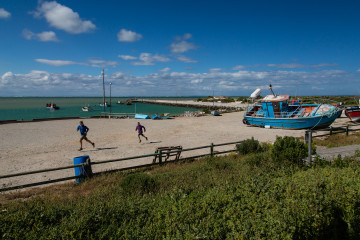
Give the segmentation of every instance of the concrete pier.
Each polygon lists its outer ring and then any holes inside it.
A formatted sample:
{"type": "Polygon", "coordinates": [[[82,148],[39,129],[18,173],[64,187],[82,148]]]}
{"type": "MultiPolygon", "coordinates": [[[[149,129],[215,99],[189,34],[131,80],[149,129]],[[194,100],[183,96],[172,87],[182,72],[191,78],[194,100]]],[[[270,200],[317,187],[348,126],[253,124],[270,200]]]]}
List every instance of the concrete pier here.
{"type": "Polygon", "coordinates": [[[136,102],[165,105],[172,106],[188,107],[193,108],[205,109],[216,110],[223,109],[227,110],[238,111],[242,110],[248,107],[248,104],[246,104],[238,102],[225,103],[217,102],[198,102],[190,100],[185,101],[181,100],[182,101],[172,100],[165,100],[143,99],[137,99],[136,102]]]}

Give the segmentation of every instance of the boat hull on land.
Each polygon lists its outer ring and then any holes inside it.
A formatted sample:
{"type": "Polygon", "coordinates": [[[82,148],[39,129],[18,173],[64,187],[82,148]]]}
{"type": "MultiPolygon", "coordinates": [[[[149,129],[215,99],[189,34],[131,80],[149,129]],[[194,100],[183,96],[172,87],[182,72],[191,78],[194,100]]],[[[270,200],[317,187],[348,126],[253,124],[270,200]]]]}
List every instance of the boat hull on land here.
{"type": "Polygon", "coordinates": [[[328,127],[339,117],[342,112],[342,108],[328,104],[302,104],[299,102],[293,105],[289,105],[290,95],[275,95],[270,86],[270,89],[273,94],[267,96],[261,100],[261,104],[253,106],[250,110],[246,112],[243,119],[243,123],[245,124],[268,128],[304,129],[315,129],[328,127]]]}

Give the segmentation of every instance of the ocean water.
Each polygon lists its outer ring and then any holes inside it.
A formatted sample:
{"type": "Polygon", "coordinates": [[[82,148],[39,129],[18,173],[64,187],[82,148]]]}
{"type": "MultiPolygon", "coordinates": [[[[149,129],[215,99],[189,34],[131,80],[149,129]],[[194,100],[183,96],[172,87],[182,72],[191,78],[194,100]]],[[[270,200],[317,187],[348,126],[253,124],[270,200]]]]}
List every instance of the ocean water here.
{"type": "MultiPolygon", "coordinates": [[[[97,97],[20,97],[0,97],[0,120],[29,120],[43,118],[79,117],[99,116],[101,112],[103,112],[104,108],[99,106],[99,103],[103,102],[103,98],[97,97]],[[51,111],[45,107],[47,103],[54,103],[61,108],[59,110],[51,111]],[[87,112],[82,111],[83,106],[90,106],[95,110],[87,112]]],[[[155,114],[169,113],[172,115],[177,115],[181,114],[185,111],[198,111],[199,109],[183,107],[164,106],[155,104],[135,103],[131,105],[121,104],[117,104],[118,100],[125,102],[128,98],[113,97],[112,102],[111,113],[118,113],[127,114],[132,117],[135,113],[146,114],[150,115],[155,114]]],[[[151,98],[154,99],[158,99],[189,100],[196,99],[196,97],[190,98],[173,98],[151,98]]],[[[109,113],[110,109],[108,106],[105,111],[109,113]]],[[[110,102],[108,98],[105,101],[110,102]]]]}

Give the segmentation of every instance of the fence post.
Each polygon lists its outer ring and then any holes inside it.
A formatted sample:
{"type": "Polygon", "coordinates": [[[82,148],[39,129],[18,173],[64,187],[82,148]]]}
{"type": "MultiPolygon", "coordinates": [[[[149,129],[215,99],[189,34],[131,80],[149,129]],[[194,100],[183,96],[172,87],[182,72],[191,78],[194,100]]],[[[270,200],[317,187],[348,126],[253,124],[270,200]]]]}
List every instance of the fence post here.
{"type": "Polygon", "coordinates": [[[346,129],[346,136],[350,135],[349,134],[349,124],[347,124],[346,129]]]}
{"type": "Polygon", "coordinates": [[[214,145],[212,142],[210,148],[210,154],[212,158],[214,154],[214,145]]]}
{"type": "Polygon", "coordinates": [[[331,125],[330,127],[330,137],[332,134],[333,129],[331,125]]]}
{"type": "Polygon", "coordinates": [[[309,163],[313,162],[312,161],[312,132],[310,129],[308,132],[308,151],[309,163]]]}
{"type": "Polygon", "coordinates": [[[162,164],[162,150],[159,150],[159,164],[162,164]]]}

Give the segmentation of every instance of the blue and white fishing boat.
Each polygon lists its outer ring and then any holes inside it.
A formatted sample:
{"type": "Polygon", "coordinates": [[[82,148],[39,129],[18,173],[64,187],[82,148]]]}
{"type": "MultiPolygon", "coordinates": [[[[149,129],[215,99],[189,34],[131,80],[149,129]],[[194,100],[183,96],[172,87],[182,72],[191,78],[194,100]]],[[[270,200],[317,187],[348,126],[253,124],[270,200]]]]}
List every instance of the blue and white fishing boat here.
{"type": "Polygon", "coordinates": [[[328,104],[303,104],[299,103],[292,105],[289,102],[290,95],[275,95],[270,85],[270,90],[273,95],[268,95],[260,101],[260,104],[257,104],[250,108],[244,115],[243,122],[245,124],[269,128],[303,129],[317,128],[322,128],[330,126],[336,119],[340,115],[342,110],[335,106],[328,104]]]}

